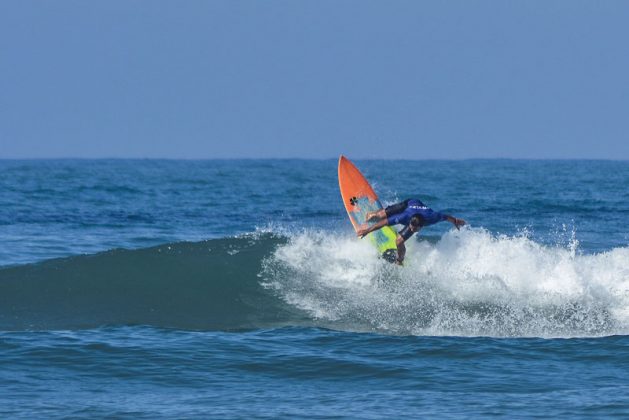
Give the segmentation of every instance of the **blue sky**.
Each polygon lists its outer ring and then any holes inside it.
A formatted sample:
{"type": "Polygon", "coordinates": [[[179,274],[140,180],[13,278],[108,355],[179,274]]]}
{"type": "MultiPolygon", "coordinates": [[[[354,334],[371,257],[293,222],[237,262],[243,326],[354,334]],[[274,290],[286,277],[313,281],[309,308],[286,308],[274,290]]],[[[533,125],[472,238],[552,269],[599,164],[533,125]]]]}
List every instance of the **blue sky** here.
{"type": "Polygon", "coordinates": [[[629,159],[629,1],[299,1],[169,1],[151,0],[63,1],[3,0],[0,4],[0,158],[95,157],[165,158],[333,158],[343,153],[353,158],[578,158],[629,159]]]}

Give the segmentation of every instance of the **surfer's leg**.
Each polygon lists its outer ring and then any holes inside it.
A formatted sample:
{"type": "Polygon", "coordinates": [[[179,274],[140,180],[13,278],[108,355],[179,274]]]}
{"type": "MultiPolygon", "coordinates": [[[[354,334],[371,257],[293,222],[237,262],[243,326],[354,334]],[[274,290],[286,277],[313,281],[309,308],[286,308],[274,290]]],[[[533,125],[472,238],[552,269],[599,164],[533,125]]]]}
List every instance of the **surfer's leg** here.
{"type": "Polygon", "coordinates": [[[404,201],[396,204],[394,204],[385,208],[385,213],[386,217],[390,217],[392,215],[402,213],[408,206],[408,202],[411,201],[407,199],[407,200],[404,201]]]}
{"type": "Polygon", "coordinates": [[[379,220],[383,219],[388,218],[392,215],[401,213],[405,211],[408,206],[410,199],[405,200],[405,201],[391,205],[384,209],[380,209],[376,211],[368,212],[365,219],[366,222],[372,221],[374,219],[379,220]]]}

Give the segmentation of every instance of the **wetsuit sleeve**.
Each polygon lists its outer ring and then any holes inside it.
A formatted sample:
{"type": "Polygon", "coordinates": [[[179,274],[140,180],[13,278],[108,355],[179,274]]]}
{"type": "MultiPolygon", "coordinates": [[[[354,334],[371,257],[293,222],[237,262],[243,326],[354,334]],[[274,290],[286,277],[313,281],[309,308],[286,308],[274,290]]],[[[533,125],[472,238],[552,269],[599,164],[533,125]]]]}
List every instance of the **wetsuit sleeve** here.
{"type": "Polygon", "coordinates": [[[385,208],[385,213],[388,219],[391,215],[401,213],[408,207],[408,203],[409,201],[408,199],[404,201],[396,204],[394,204],[385,208]]]}
{"type": "Polygon", "coordinates": [[[411,231],[409,226],[407,224],[399,233],[399,234],[405,241],[409,239],[413,234],[413,232],[411,231]]]}

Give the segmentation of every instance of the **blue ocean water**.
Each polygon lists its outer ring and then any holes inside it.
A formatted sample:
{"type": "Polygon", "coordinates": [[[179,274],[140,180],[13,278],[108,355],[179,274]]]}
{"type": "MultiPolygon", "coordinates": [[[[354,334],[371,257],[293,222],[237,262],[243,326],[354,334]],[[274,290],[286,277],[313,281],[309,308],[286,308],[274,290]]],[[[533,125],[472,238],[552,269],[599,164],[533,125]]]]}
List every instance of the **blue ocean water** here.
{"type": "Polygon", "coordinates": [[[457,161],[355,161],[387,205],[412,196],[469,222],[460,232],[446,222],[427,228],[409,241],[406,267],[395,267],[378,258],[370,244],[355,237],[341,201],[336,176],[336,160],[249,160],[201,161],[137,160],[0,160],[0,417],[77,417],[180,418],[193,417],[246,418],[437,416],[456,417],[629,416],[629,234],[625,225],[629,211],[629,162],[481,160],[457,161]]]}

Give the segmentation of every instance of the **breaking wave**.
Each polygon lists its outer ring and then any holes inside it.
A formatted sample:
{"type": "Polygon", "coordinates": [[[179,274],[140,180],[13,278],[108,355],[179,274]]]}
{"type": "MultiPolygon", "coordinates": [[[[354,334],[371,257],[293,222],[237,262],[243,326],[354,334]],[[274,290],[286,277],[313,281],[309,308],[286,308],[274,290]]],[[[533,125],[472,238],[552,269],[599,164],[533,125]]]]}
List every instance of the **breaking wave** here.
{"type": "Polygon", "coordinates": [[[262,233],[191,243],[184,242],[137,250],[113,250],[93,255],[77,256],[0,269],[0,329],[13,330],[89,328],[104,325],[149,325],[172,328],[208,330],[236,330],[288,326],[312,326],[350,331],[370,331],[400,335],[438,335],[517,337],[568,337],[625,334],[629,333],[629,247],[616,248],[604,253],[585,255],[580,253],[576,240],[564,246],[550,246],[537,243],[526,236],[493,235],[485,229],[451,231],[438,238],[409,240],[406,266],[398,267],[379,259],[368,242],[331,232],[304,230],[290,234],[262,233]]]}

